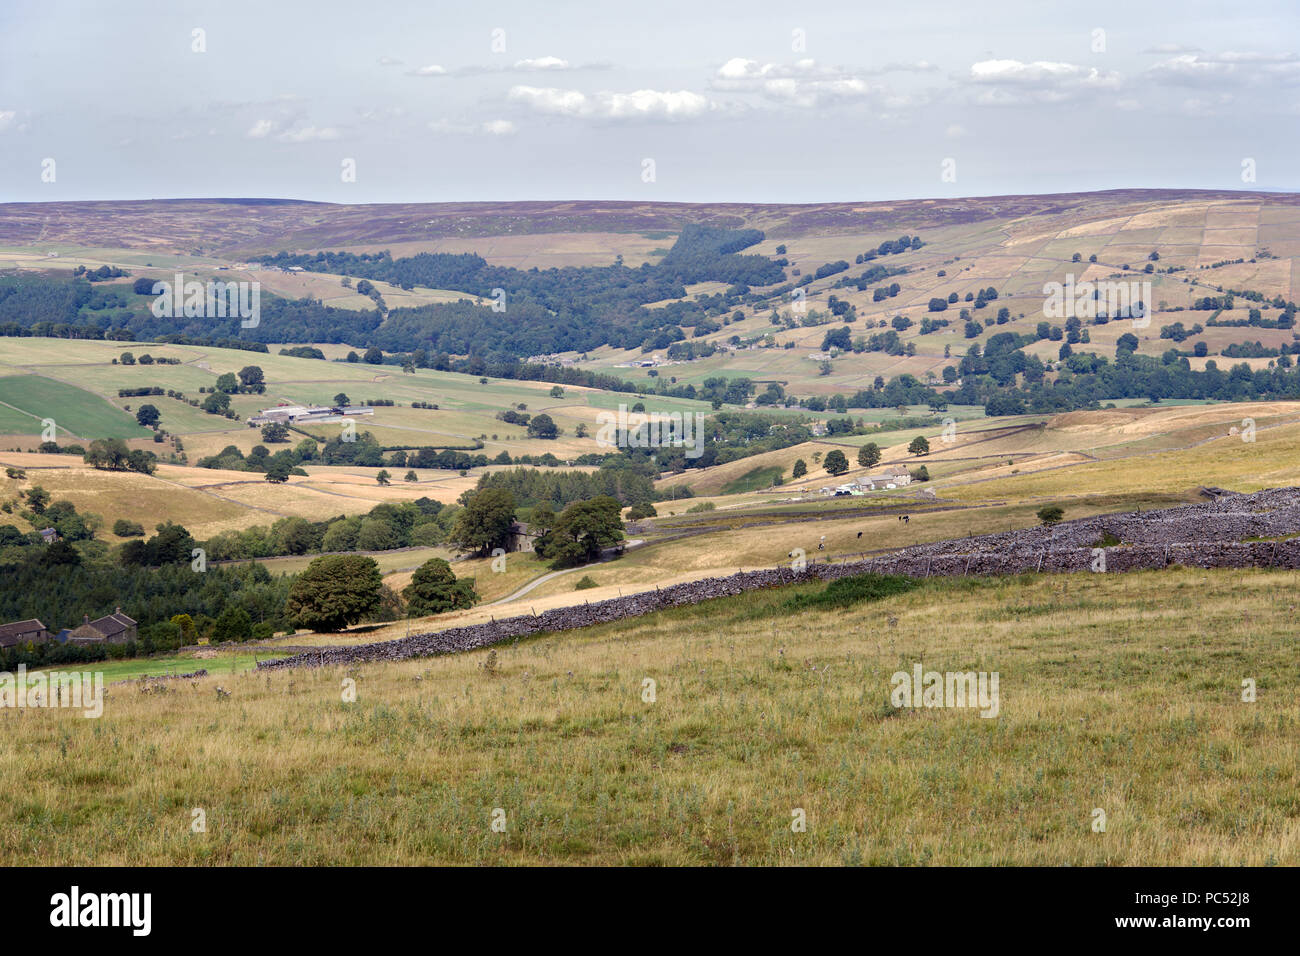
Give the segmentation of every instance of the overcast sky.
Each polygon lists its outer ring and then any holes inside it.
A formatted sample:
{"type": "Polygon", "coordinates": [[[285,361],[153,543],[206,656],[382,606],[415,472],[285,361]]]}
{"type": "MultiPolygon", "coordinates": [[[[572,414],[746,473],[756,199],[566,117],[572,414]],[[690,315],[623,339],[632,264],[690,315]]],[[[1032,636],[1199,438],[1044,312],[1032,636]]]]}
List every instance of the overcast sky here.
{"type": "Polygon", "coordinates": [[[1300,189],[1300,4],[1295,0],[1140,2],[983,2],[976,0],[816,3],[705,0],[472,2],[171,0],[1,0],[0,15],[0,201],[193,197],[284,197],[344,202],[563,199],[804,202],[1162,187],[1291,190],[1300,189]]]}

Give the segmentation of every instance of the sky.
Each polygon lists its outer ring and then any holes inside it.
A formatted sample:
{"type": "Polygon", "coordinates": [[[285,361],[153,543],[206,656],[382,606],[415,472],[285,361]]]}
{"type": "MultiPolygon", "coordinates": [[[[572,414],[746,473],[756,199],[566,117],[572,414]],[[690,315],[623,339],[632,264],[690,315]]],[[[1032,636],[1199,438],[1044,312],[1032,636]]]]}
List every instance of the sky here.
{"type": "Polygon", "coordinates": [[[913,0],[810,3],[710,0],[469,2],[173,0],[4,0],[0,5],[0,201],[230,197],[271,197],[354,203],[569,199],[712,202],[820,202],[1088,191],[1116,187],[1300,190],[1300,2],[1256,0],[1250,3],[913,0]]]}

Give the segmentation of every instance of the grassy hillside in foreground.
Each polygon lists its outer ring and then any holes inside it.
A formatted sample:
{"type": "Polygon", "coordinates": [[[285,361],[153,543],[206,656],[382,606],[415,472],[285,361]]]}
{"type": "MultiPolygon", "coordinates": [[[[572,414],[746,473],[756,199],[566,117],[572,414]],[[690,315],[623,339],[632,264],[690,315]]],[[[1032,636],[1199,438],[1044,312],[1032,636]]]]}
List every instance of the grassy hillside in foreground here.
{"type": "Polygon", "coordinates": [[[631,863],[636,864],[1300,864],[1300,779],[1294,745],[1300,722],[1292,621],[1295,572],[1173,570],[1159,573],[927,582],[906,594],[838,610],[783,610],[783,603],[820,585],[765,592],[467,655],[356,668],[237,674],[176,683],[161,691],[117,684],[97,721],[66,711],[0,711],[0,837],[13,864],[631,863]],[[1000,714],[987,720],[971,709],[895,710],[888,704],[890,675],[922,661],[927,669],[999,672],[1000,714]],[[192,809],[205,809],[207,833],[191,833],[192,809]],[[356,703],[340,700],[345,676],[357,679],[356,703]],[[1244,678],[1257,682],[1258,702],[1240,701],[1244,678]],[[807,812],[807,832],[790,829],[796,808],[807,812]],[[642,702],[645,679],[656,681],[655,702],[642,702]],[[504,810],[505,832],[490,828],[495,808],[504,810]],[[1091,828],[1098,807],[1107,814],[1104,834],[1091,828]]]}

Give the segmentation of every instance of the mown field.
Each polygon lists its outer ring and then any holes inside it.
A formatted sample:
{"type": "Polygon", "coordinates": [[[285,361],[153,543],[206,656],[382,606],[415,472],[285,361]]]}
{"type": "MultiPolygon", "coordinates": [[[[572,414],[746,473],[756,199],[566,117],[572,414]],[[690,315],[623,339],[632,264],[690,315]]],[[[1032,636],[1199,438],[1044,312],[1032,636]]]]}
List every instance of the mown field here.
{"type": "Polygon", "coordinates": [[[133,416],[99,396],[69,383],[38,375],[0,376],[0,404],[23,414],[5,419],[7,427],[22,426],[21,431],[37,436],[47,429],[46,421],[53,421],[57,438],[137,438],[151,435],[150,431],[137,423],[133,416]]]}
{"type": "Polygon", "coordinates": [[[816,593],[819,585],[765,592],[462,656],[342,669],[234,673],[154,690],[115,684],[99,721],[60,711],[0,711],[0,834],[11,864],[767,864],[1292,865],[1300,863],[1300,776],[1294,743],[1300,727],[1293,626],[1295,573],[1173,570],[1129,575],[930,581],[905,594],[845,608],[787,608],[791,595],[816,593]],[[897,710],[889,704],[891,674],[922,661],[926,669],[999,673],[999,714],[988,720],[969,708],[897,710]],[[205,811],[207,832],[191,832],[194,809],[205,811]],[[1242,681],[1254,680],[1258,700],[1242,702],[1242,681]],[[345,677],[356,681],[356,702],[342,699],[345,677]],[[798,810],[807,817],[804,833],[791,829],[798,810]]]}

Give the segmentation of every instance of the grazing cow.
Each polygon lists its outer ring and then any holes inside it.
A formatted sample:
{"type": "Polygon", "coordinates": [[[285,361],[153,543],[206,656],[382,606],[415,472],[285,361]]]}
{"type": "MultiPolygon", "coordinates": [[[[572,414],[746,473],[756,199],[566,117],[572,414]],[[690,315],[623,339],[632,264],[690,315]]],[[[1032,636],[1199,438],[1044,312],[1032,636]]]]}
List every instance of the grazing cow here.
{"type": "Polygon", "coordinates": [[[911,518],[907,515],[900,515],[898,519],[899,520],[905,523],[909,523],[911,518]]]}
{"type": "Polygon", "coordinates": [[[818,547],[819,551],[825,549],[825,542],[826,536],[822,535],[819,542],[818,547]]]}
{"type": "Polygon", "coordinates": [[[863,531],[859,531],[856,536],[859,540],[862,537],[863,531]]]}

